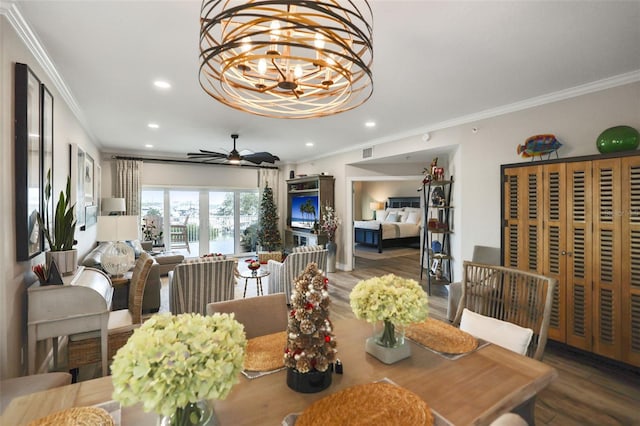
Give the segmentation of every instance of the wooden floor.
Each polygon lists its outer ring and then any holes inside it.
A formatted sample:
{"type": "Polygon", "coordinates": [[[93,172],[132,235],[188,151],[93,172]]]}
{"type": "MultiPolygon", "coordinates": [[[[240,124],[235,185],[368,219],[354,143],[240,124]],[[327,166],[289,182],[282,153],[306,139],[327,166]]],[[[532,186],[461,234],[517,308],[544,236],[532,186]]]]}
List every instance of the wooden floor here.
{"type": "MultiPolygon", "coordinates": [[[[536,425],[640,425],[640,370],[611,364],[602,359],[573,351],[562,345],[551,342],[547,345],[543,362],[556,367],[560,377],[538,396],[536,407],[536,425]]],[[[370,260],[357,257],[354,272],[339,272],[328,274],[332,299],[331,317],[353,317],[347,298],[350,290],[360,280],[389,273],[419,280],[419,258],[417,254],[387,259],[370,260]]],[[[434,286],[429,300],[431,316],[442,320],[446,319],[447,289],[443,286],[434,286]]]]}

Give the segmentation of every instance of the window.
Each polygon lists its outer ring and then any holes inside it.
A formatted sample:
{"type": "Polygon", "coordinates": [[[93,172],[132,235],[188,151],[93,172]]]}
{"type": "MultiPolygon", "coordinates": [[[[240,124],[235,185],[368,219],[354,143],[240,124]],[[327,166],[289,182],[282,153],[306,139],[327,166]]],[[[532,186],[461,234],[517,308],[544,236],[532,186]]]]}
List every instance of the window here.
{"type": "Polygon", "coordinates": [[[182,189],[168,188],[144,188],[142,192],[142,217],[153,214],[159,216],[162,223],[163,237],[155,245],[178,251],[185,255],[194,256],[209,253],[233,254],[255,251],[255,244],[258,215],[258,190],[204,190],[189,188],[182,189]],[[186,220],[188,245],[183,242],[171,241],[170,225],[173,223],[184,224],[186,220]]]}

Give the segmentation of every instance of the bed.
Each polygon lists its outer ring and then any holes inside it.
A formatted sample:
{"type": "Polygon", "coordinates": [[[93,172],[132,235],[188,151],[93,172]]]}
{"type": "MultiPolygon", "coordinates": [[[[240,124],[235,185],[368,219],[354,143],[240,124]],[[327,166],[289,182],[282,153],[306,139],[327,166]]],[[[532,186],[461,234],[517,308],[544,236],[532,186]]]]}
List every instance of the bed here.
{"type": "Polygon", "coordinates": [[[406,246],[419,244],[420,240],[420,227],[423,213],[420,204],[420,197],[389,197],[385,210],[377,211],[377,220],[359,221],[354,221],[355,244],[377,247],[378,253],[382,253],[384,247],[406,246]]]}

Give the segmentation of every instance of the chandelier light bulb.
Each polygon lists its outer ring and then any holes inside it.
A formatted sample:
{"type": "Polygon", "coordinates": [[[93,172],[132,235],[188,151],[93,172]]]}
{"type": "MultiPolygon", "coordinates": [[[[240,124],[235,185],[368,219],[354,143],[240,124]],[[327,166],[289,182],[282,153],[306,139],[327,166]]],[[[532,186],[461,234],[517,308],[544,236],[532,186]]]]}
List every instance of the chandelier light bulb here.
{"type": "Polygon", "coordinates": [[[314,44],[317,49],[322,49],[325,47],[325,43],[323,34],[319,33],[316,33],[315,36],[314,44]]]}
{"type": "Polygon", "coordinates": [[[265,75],[267,70],[267,66],[266,59],[262,58],[261,58],[258,63],[258,71],[260,75],[265,75]]]}
{"type": "Polygon", "coordinates": [[[243,38],[242,51],[243,53],[247,53],[251,48],[251,37],[248,36],[243,38]]]}
{"type": "Polygon", "coordinates": [[[297,79],[301,78],[303,76],[303,72],[302,68],[300,64],[297,64],[294,69],[294,77],[297,79]]]}
{"type": "Polygon", "coordinates": [[[274,20],[273,22],[272,20],[270,27],[271,41],[278,41],[279,37],[281,33],[280,28],[280,22],[276,20],[274,20]]]}

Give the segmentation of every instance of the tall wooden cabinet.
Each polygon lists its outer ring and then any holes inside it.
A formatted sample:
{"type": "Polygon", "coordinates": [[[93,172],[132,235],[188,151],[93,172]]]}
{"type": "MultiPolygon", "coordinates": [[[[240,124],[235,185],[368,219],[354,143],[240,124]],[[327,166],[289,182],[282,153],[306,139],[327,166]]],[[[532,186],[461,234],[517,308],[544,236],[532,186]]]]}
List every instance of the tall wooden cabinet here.
{"type": "Polygon", "coordinates": [[[600,156],[507,165],[502,166],[503,186],[502,230],[503,252],[503,263],[508,266],[534,271],[557,278],[559,284],[555,292],[548,338],[640,367],[640,155],[633,153],[622,156],[600,156]]]}

